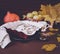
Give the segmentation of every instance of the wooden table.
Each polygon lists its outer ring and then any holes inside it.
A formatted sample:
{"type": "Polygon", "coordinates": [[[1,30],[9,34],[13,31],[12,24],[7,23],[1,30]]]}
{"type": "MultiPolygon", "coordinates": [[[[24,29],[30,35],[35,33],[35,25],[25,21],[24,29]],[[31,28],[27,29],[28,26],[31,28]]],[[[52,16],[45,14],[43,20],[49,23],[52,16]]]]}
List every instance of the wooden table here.
{"type": "Polygon", "coordinates": [[[1,49],[0,47],[0,54],[60,54],[60,48],[59,43],[54,39],[52,38],[48,41],[41,41],[35,40],[23,43],[24,42],[17,41],[10,43],[5,49],[1,49]],[[57,44],[58,47],[53,51],[51,52],[47,52],[41,49],[41,47],[44,46],[42,45],[47,43],[53,43],[57,44]]]}

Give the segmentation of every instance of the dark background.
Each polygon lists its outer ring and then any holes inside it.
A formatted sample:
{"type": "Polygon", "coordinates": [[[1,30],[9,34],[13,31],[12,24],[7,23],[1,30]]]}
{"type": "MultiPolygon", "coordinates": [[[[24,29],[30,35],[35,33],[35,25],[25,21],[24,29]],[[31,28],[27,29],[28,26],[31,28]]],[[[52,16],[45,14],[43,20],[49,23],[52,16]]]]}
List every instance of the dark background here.
{"type": "MultiPolygon", "coordinates": [[[[60,2],[60,0],[0,0],[0,9],[9,10],[14,12],[14,11],[18,12],[18,11],[22,11],[22,12],[26,11],[39,10],[40,8],[41,3],[42,4],[46,4],[44,5],[49,4],[55,4],[60,2]]],[[[19,12],[19,13],[20,13],[21,12],[19,12]]]]}
{"type": "MultiPolygon", "coordinates": [[[[47,5],[48,4],[52,4],[53,5],[57,3],[60,3],[60,0],[0,0],[0,22],[4,21],[3,20],[3,18],[7,11],[13,12],[16,13],[21,17],[23,13],[24,14],[31,11],[36,10],[38,11],[40,9],[40,5],[43,4],[47,5]]],[[[0,24],[2,24],[1,22],[0,24]]]]}
{"type": "MultiPolygon", "coordinates": [[[[31,11],[36,10],[38,11],[40,9],[40,5],[43,4],[47,5],[48,4],[52,4],[53,5],[57,3],[60,3],[60,0],[0,0],[0,25],[3,24],[3,19],[7,11],[10,11],[16,13],[20,16],[23,16],[21,15],[31,11]]],[[[60,54],[60,45],[59,43],[59,47],[57,47],[54,51],[50,52],[46,52],[41,50],[42,45],[48,43],[56,43],[58,46],[58,44],[55,39],[56,38],[51,38],[50,40],[52,41],[43,42],[45,41],[33,41],[26,43],[16,42],[11,44],[11,46],[7,46],[5,49],[1,49],[0,47],[0,54],[60,54]]]]}

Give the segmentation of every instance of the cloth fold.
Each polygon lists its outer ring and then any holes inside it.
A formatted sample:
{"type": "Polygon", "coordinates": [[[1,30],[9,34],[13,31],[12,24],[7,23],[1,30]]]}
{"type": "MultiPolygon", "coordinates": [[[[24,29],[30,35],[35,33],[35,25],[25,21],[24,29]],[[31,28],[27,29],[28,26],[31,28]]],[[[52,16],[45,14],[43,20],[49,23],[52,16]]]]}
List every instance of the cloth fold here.
{"type": "Polygon", "coordinates": [[[9,37],[9,34],[7,33],[5,28],[4,27],[0,27],[0,44],[1,48],[3,48],[4,49],[11,41],[9,37]]]}

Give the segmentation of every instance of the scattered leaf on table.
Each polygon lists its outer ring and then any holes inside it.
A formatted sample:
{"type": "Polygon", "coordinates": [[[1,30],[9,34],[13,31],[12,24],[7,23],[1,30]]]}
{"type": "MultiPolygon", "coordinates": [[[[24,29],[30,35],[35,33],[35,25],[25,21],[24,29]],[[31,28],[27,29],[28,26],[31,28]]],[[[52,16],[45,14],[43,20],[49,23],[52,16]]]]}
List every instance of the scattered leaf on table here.
{"type": "Polygon", "coordinates": [[[60,42],[60,37],[57,37],[57,41],[60,42]]]}
{"type": "Polygon", "coordinates": [[[48,29],[51,31],[58,31],[58,29],[50,28],[48,29]]]}
{"type": "Polygon", "coordinates": [[[46,51],[52,51],[56,48],[56,44],[46,44],[42,46],[42,50],[43,49],[46,51]]]}

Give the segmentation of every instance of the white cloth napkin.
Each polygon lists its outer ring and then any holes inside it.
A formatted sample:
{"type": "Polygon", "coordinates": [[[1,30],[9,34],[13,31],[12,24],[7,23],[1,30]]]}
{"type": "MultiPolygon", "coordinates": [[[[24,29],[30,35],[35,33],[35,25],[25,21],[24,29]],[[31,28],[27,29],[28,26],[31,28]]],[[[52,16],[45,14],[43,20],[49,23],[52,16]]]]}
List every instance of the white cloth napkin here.
{"type": "Polygon", "coordinates": [[[22,32],[27,35],[31,35],[36,34],[34,33],[43,27],[44,27],[46,28],[42,29],[42,31],[46,31],[47,28],[49,28],[45,26],[49,25],[47,23],[43,21],[37,22],[25,20],[21,21],[10,22],[5,24],[4,24],[0,26],[0,44],[1,48],[5,48],[11,41],[9,37],[9,35],[6,30],[5,27],[9,29],[15,30],[19,32],[22,32]]]}

